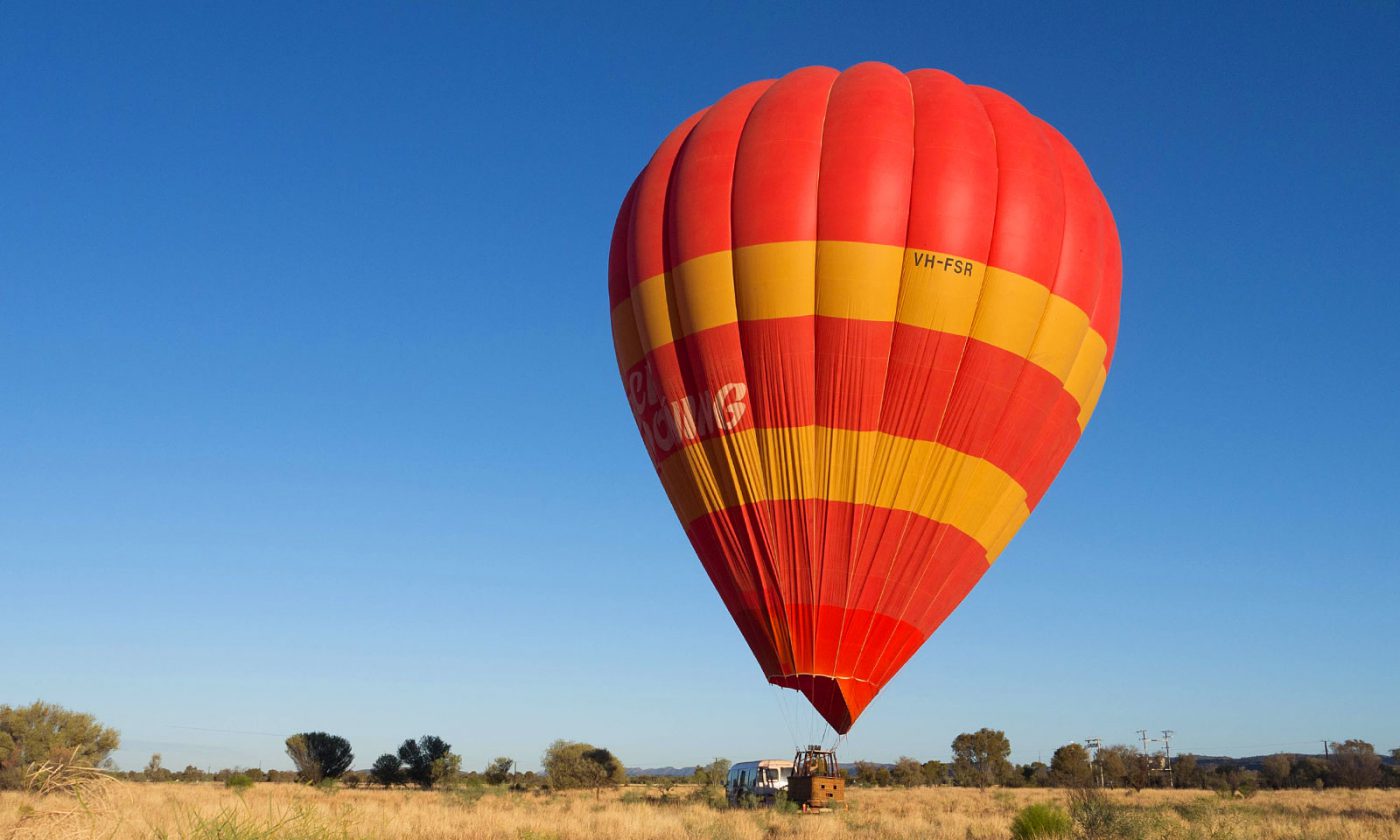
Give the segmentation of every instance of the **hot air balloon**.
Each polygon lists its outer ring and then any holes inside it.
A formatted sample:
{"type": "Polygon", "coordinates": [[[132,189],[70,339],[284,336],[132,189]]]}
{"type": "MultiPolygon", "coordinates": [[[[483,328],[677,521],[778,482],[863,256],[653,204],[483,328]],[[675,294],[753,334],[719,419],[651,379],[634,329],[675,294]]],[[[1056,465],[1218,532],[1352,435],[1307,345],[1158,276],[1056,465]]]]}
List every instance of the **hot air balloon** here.
{"type": "Polygon", "coordinates": [[[867,62],[843,71],[815,66],[741,87],[682,123],[665,139],[625,196],[613,233],[608,271],[612,329],[622,383],[647,452],[693,547],[769,682],[801,692],[837,733],[846,734],[872,699],[968,594],[1044,495],[1092,415],[1112,359],[1119,315],[1121,260],[1116,228],[1104,198],[1071,143],[1006,95],[936,70],[901,71],[867,62]]]}

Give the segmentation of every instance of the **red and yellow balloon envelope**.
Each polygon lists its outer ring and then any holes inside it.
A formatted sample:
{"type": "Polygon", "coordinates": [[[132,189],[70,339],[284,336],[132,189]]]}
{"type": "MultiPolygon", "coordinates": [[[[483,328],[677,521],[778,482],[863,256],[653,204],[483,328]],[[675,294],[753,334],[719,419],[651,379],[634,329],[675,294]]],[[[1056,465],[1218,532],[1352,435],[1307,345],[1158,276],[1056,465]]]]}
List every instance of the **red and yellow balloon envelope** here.
{"type": "Polygon", "coordinates": [[[770,682],[801,691],[837,733],[845,733],[877,693],[971,590],[1037,504],[1079,438],[1099,397],[1115,347],[1121,284],[1120,248],[1111,212],[1077,152],[1059,133],[1001,92],[965,84],[947,73],[866,63],[842,72],[817,66],[741,87],[681,124],[663,142],[624,199],[613,234],[609,270],[612,327],[621,377],[646,449],[700,559],[770,682]]]}

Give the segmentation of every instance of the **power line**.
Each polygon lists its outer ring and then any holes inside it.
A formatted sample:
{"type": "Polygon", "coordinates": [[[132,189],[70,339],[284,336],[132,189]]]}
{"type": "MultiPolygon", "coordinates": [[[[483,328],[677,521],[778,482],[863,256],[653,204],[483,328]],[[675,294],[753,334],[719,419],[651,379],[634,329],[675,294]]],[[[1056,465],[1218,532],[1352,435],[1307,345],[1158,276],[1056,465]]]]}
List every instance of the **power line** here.
{"type": "Polygon", "coordinates": [[[197,731],[232,734],[251,735],[281,738],[287,737],[283,734],[240,730],[233,730],[166,724],[164,725],[170,728],[197,731]]]}

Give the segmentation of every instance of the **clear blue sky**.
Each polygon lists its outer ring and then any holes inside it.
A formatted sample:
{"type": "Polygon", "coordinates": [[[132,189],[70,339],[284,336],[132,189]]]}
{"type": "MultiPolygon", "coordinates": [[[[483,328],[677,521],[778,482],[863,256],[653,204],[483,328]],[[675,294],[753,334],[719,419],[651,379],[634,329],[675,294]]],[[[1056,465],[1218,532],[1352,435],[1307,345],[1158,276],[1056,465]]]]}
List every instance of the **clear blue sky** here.
{"type": "Polygon", "coordinates": [[[773,696],[694,558],[643,452],[615,374],[604,288],[613,213],[631,179],[672,125],[740,84],[808,64],[930,66],[1006,91],[1062,130],[1081,150],[1117,215],[1126,263],[1120,349],[1098,414],[1054,488],[984,582],[866,712],[844,752],[848,758],[942,757],[960,730],[1005,728],[1021,761],[1087,735],[1128,742],[1139,727],[1177,730],[1174,748],[1208,753],[1304,750],[1351,736],[1399,747],[1400,538],[1396,538],[1400,204],[1400,14],[1394,1],[1331,4],[1180,4],[1155,12],[1075,4],[631,6],[593,13],[538,6],[487,14],[488,4],[5,4],[0,10],[0,448],[0,704],[45,699],[92,712],[124,733],[119,763],[285,766],[281,738],[308,727],[349,736],[363,766],[407,736],[440,733],[475,767],[502,753],[532,764],[552,738],[590,739],[642,767],[789,752],[792,738],[773,696]]]}

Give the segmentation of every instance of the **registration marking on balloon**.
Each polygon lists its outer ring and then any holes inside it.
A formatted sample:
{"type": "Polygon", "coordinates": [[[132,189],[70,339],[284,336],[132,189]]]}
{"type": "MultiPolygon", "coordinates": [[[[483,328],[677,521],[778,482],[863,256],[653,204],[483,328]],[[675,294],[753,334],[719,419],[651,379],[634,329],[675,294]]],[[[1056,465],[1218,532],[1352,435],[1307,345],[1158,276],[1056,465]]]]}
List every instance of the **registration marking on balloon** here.
{"type": "Polygon", "coordinates": [[[1107,203],[1079,155],[1063,136],[1010,98],[935,70],[901,71],[869,62],[843,72],[815,66],[739,88],[679,125],[661,144],[626,196],[616,222],[609,261],[609,303],[619,374],[645,449],[698,557],[769,683],[800,691],[838,734],[847,732],[868,704],[961,602],[1034,509],[1079,441],[1103,391],[1117,339],[1122,272],[1118,233],[1107,203]]]}
{"type": "Polygon", "coordinates": [[[974,261],[966,260],[950,255],[944,255],[931,252],[911,250],[913,266],[917,268],[937,268],[952,273],[961,275],[972,276],[976,265],[974,261]]]}

